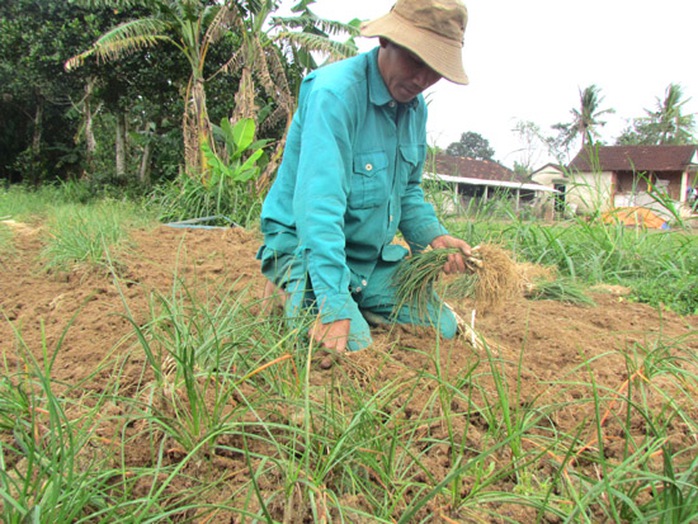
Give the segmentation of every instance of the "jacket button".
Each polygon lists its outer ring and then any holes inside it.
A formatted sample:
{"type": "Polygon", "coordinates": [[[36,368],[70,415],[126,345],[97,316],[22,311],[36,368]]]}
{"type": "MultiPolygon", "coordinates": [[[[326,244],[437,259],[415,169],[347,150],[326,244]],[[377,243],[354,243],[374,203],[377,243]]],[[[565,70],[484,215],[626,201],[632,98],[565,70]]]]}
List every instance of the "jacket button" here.
{"type": "Polygon", "coordinates": [[[372,171],[373,167],[374,166],[370,163],[369,163],[365,165],[365,169],[368,171],[372,171]]]}

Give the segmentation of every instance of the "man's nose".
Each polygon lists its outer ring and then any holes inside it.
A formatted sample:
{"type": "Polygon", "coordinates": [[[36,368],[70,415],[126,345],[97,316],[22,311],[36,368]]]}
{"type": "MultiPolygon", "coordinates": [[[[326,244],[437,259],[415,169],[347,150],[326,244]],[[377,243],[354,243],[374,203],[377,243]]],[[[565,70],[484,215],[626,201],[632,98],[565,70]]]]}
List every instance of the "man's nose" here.
{"type": "Polygon", "coordinates": [[[438,81],[442,77],[437,72],[432,69],[428,67],[422,67],[417,73],[415,77],[415,81],[419,86],[422,90],[426,89],[438,81]]]}

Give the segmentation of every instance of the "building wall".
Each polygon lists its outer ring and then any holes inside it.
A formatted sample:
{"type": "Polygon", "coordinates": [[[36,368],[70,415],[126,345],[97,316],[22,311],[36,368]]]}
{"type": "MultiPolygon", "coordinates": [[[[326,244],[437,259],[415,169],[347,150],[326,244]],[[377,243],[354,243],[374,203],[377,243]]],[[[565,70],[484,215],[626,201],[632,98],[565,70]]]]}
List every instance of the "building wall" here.
{"type": "Polygon", "coordinates": [[[564,173],[560,170],[553,167],[548,167],[541,170],[534,174],[530,179],[534,182],[552,188],[557,181],[565,178],[564,173]]]}
{"type": "Polygon", "coordinates": [[[612,172],[602,172],[600,173],[575,173],[570,176],[570,181],[567,186],[566,201],[568,206],[580,213],[589,213],[598,210],[602,212],[607,211],[613,207],[614,176],[612,172]]]}

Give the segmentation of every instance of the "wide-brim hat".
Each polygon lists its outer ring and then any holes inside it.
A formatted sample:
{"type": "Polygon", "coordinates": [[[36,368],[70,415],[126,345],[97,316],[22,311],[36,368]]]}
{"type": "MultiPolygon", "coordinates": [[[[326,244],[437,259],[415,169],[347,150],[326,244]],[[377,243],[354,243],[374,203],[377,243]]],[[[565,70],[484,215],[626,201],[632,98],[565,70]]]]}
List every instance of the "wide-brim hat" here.
{"type": "Polygon", "coordinates": [[[464,70],[462,59],[463,38],[468,18],[467,9],[460,0],[398,0],[389,13],[372,21],[361,24],[361,35],[368,37],[383,37],[413,52],[429,66],[443,77],[457,84],[468,84],[469,80],[464,70]]]}

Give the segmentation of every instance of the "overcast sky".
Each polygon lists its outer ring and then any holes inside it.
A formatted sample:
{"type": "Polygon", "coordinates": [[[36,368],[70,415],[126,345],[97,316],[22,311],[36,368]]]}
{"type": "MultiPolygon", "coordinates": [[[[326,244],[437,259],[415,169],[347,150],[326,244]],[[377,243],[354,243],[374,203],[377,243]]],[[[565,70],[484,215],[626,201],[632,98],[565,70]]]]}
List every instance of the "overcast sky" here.
{"type": "MultiPolygon", "coordinates": [[[[553,0],[465,0],[469,15],[463,54],[465,67],[470,79],[470,86],[457,86],[443,79],[431,89],[428,130],[430,143],[444,148],[467,131],[477,132],[490,142],[497,160],[511,168],[522,145],[511,131],[518,121],[533,121],[544,133],[552,134],[551,125],[571,120],[570,110],[579,106],[579,90],[595,83],[601,90],[603,108],[615,109],[601,135],[610,144],[632,118],[644,116],[644,109],[654,109],[669,83],[679,83],[686,97],[692,99],[685,105],[685,112],[698,112],[698,0],[664,0],[660,3],[641,0],[593,0],[575,1],[553,0]]],[[[388,12],[395,0],[318,0],[311,7],[318,16],[343,21],[375,18],[388,12]]],[[[372,49],[378,40],[360,38],[360,50],[372,49]]],[[[541,165],[551,159],[541,156],[536,163],[541,165]]]]}

